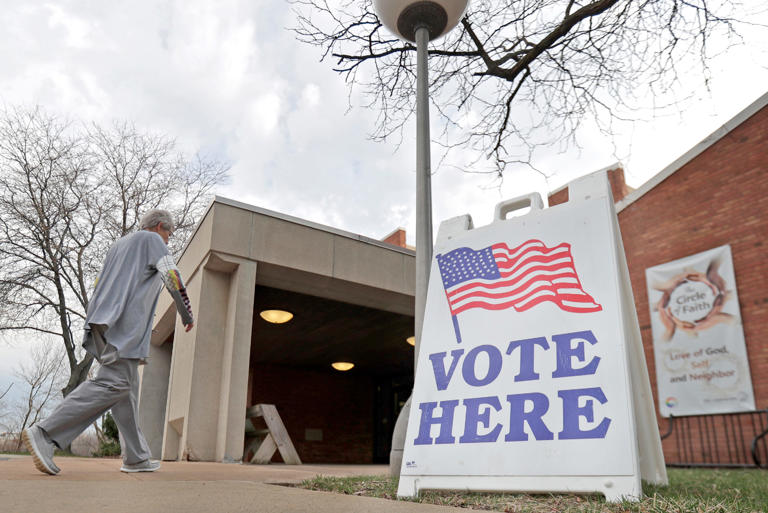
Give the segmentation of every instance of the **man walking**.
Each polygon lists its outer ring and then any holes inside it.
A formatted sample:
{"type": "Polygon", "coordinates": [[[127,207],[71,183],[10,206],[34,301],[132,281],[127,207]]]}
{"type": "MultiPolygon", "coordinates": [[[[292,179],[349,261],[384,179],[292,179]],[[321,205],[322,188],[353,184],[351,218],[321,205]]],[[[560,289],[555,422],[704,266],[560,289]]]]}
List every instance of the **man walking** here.
{"type": "Polygon", "coordinates": [[[193,328],[194,322],[190,304],[181,276],[167,248],[174,226],[170,212],[154,208],[140,220],[140,230],[118,240],[108,251],[87,310],[83,347],[99,361],[101,366],[95,378],[81,384],[66,397],[49,417],[24,431],[22,437],[33,458],[36,469],[53,476],[60,471],[53,461],[54,447],[66,447],[105,412],[110,409],[119,430],[123,461],[121,472],[151,472],[159,469],[161,463],[150,459],[150,450],[138,425],[138,366],[145,363],[148,356],[151,331],[156,304],[163,283],[171,294],[187,332],[193,328]]]}

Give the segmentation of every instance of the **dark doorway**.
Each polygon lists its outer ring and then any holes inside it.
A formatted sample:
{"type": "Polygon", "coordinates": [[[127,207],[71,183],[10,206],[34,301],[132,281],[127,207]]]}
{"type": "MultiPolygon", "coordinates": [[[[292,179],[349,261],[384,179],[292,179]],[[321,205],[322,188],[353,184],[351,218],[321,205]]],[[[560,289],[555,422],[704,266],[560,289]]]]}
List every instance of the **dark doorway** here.
{"type": "Polygon", "coordinates": [[[411,394],[413,386],[413,375],[408,375],[384,378],[377,381],[375,388],[374,413],[374,444],[373,457],[374,463],[388,463],[390,455],[392,436],[397,418],[405,403],[411,394]]]}
{"type": "Polygon", "coordinates": [[[412,390],[413,348],[405,340],[413,334],[413,317],[323,298],[257,285],[255,295],[251,355],[251,391],[248,405],[260,403],[275,404],[302,460],[308,463],[367,463],[388,461],[392,434],[397,415],[412,390]],[[295,314],[292,320],[283,324],[271,324],[258,315],[265,309],[281,309],[295,314]],[[353,362],[355,367],[345,373],[334,370],[330,365],[337,361],[353,362]]]}

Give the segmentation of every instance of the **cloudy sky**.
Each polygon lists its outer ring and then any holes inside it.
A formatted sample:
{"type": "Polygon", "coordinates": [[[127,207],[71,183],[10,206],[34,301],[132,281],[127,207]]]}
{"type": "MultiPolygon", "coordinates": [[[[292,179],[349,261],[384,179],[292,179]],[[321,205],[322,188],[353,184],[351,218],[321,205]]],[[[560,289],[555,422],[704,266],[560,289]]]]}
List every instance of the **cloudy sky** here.
{"type": "MultiPolygon", "coordinates": [[[[394,144],[374,143],[365,136],[374,128],[375,113],[364,109],[348,109],[348,90],[328,63],[320,63],[318,50],[297,42],[287,27],[294,25],[293,14],[285,0],[194,0],[70,1],[0,0],[0,102],[6,106],[41,106],[51,113],[87,121],[130,120],[141,128],[173,135],[183,149],[216,155],[232,163],[231,182],[217,191],[220,195],[379,239],[399,226],[405,227],[413,244],[415,209],[415,151],[409,131],[398,151],[394,144]]],[[[641,184],[768,90],[768,45],[764,27],[745,27],[745,45],[725,52],[711,63],[713,79],[707,92],[700,77],[691,77],[690,87],[696,90],[694,101],[682,113],[624,128],[613,142],[586,126],[580,135],[582,149],[564,154],[543,154],[537,165],[552,178],[548,180],[528,169],[510,173],[499,188],[487,176],[466,174],[451,168],[437,169],[432,181],[435,228],[441,219],[470,212],[477,226],[488,223],[497,201],[536,190],[544,193],[574,178],[622,160],[630,186],[641,184]]],[[[8,382],[10,371],[25,348],[0,343],[0,386],[8,382]]],[[[768,24],[767,13],[751,20],[768,24]]]]}

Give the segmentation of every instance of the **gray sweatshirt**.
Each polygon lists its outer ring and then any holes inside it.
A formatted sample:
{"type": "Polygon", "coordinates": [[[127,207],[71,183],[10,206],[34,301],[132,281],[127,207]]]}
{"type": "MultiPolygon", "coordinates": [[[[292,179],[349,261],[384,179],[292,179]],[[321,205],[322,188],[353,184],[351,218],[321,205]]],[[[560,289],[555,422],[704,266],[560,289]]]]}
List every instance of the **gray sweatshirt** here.
{"type": "Polygon", "coordinates": [[[187,325],[193,322],[192,312],[181,276],[161,236],[153,232],[142,230],[121,238],[109,249],[87,310],[83,347],[97,358],[102,364],[110,363],[118,358],[147,359],[149,352],[149,346],[153,317],[160,291],[164,283],[174,299],[183,324],[187,325]]]}

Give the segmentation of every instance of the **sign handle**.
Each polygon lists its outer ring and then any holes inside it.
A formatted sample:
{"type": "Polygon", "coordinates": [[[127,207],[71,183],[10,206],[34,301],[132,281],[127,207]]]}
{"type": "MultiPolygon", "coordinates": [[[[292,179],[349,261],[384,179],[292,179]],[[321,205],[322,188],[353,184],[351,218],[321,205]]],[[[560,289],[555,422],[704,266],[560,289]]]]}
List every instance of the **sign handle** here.
{"type": "Polygon", "coordinates": [[[539,192],[535,192],[529,194],[503,201],[496,205],[494,215],[494,222],[497,222],[506,220],[508,214],[514,211],[529,207],[533,211],[539,211],[543,209],[543,202],[539,192]]]}

